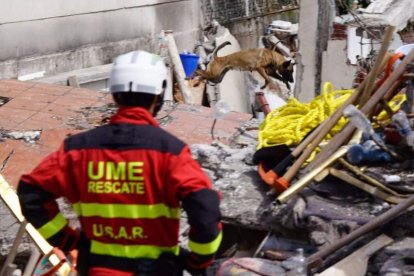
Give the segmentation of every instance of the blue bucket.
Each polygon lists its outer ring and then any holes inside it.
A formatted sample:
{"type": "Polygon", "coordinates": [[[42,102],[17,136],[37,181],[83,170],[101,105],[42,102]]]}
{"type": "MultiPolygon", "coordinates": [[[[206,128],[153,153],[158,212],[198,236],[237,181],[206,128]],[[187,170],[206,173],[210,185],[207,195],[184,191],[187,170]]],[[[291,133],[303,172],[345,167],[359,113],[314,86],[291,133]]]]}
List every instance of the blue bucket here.
{"type": "Polygon", "coordinates": [[[187,78],[191,76],[192,76],[198,65],[199,56],[195,54],[191,53],[183,53],[179,54],[185,73],[187,78]]]}

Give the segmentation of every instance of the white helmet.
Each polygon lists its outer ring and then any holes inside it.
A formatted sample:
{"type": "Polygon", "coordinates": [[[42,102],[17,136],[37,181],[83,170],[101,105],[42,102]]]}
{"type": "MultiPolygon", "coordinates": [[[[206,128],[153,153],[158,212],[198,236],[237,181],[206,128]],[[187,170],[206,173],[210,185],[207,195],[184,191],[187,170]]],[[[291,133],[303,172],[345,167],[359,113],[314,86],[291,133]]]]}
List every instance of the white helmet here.
{"type": "Polygon", "coordinates": [[[131,52],[118,56],[116,59],[111,72],[110,83],[110,90],[112,93],[119,92],[132,92],[145,93],[157,95],[161,94],[166,85],[167,75],[167,69],[160,56],[143,51],[140,50],[131,52]]]}

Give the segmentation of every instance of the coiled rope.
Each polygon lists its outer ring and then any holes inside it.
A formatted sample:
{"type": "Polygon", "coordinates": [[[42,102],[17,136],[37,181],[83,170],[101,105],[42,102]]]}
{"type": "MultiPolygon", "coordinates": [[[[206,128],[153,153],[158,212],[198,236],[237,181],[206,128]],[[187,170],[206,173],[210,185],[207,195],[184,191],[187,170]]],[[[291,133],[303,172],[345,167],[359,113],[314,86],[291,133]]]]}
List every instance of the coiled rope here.
{"type": "MultiPolygon", "coordinates": [[[[283,144],[290,146],[298,145],[301,141],[311,130],[317,126],[327,118],[352,94],[353,90],[338,90],[334,91],[332,84],[328,82],[324,84],[322,93],[318,96],[308,103],[302,103],[291,97],[285,105],[270,112],[262,123],[259,128],[257,149],[283,144]]],[[[342,117],[327,136],[328,139],[340,131],[348,120],[342,117]]]]}
{"type": "MultiPolygon", "coordinates": [[[[309,132],[316,127],[327,118],[352,94],[353,90],[334,90],[333,86],[330,82],[326,82],[323,87],[323,92],[308,103],[302,103],[291,97],[285,105],[274,110],[269,113],[261,124],[259,128],[257,149],[264,147],[274,146],[282,144],[289,146],[297,146],[309,132]]],[[[397,94],[389,103],[390,108],[395,112],[400,109],[402,104],[406,98],[406,94],[397,94]]],[[[324,139],[329,140],[344,127],[348,120],[342,116],[324,139]]],[[[388,114],[383,110],[377,117],[377,121],[384,123],[390,121],[388,114]]]]}

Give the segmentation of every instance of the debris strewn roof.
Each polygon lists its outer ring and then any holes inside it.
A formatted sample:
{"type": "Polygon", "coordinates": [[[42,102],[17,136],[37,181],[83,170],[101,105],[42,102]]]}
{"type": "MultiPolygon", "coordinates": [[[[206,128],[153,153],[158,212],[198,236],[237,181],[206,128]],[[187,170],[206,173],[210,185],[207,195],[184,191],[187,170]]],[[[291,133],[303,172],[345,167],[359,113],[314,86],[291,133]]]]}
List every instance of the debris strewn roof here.
{"type": "MultiPolygon", "coordinates": [[[[105,123],[114,112],[116,108],[109,93],[80,88],[32,82],[26,82],[14,80],[0,80],[0,96],[3,104],[0,104],[0,137],[2,145],[0,149],[0,172],[11,185],[16,186],[19,178],[22,173],[30,171],[42,158],[52,151],[56,150],[65,137],[105,123]]],[[[189,144],[202,143],[212,143],[210,132],[214,120],[211,108],[181,104],[172,106],[168,106],[160,112],[159,117],[161,126],[189,144]]],[[[215,136],[228,140],[240,125],[251,118],[251,114],[232,112],[228,116],[217,121],[214,130],[215,136]]]]}

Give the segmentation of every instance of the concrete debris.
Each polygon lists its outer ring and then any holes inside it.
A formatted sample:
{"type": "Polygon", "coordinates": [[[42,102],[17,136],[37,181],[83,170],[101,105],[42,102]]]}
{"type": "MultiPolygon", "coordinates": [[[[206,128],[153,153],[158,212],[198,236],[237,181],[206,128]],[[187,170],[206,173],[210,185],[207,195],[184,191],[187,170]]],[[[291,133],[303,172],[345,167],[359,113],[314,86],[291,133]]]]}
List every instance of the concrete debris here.
{"type": "Polygon", "coordinates": [[[33,131],[26,131],[22,132],[16,131],[3,131],[1,134],[1,138],[5,138],[19,140],[21,139],[29,143],[35,143],[40,137],[42,131],[40,130],[35,130],[33,131]]]}
{"type": "MultiPolygon", "coordinates": [[[[402,200],[414,193],[413,182],[414,163],[411,157],[413,152],[404,145],[400,145],[400,151],[405,153],[403,161],[398,160],[385,164],[358,163],[364,168],[359,174],[353,171],[353,175],[359,176],[372,187],[372,192],[365,192],[343,180],[329,175],[317,180],[313,176],[302,190],[297,190],[294,197],[283,204],[277,204],[275,191],[260,178],[253,156],[256,151],[261,123],[260,119],[252,119],[236,130],[233,136],[224,142],[219,139],[210,144],[190,144],[192,154],[212,181],[215,189],[222,194],[221,209],[224,223],[235,226],[269,233],[257,255],[261,257],[267,256],[265,252],[281,253],[285,262],[238,258],[246,266],[254,266],[261,262],[261,269],[273,271],[268,275],[281,275],[287,271],[296,268],[294,263],[286,259],[299,248],[307,255],[314,253],[355,231],[391,209],[393,205],[378,196],[379,191],[385,193],[391,191],[392,196],[402,200]],[[376,181],[382,186],[372,184],[376,181]]],[[[373,256],[368,268],[369,275],[396,275],[401,272],[414,272],[413,260],[414,246],[414,211],[411,207],[390,224],[384,225],[333,253],[323,261],[325,267],[339,260],[367,241],[371,240],[382,231],[394,238],[396,242],[386,247],[373,256]]],[[[259,47],[267,47],[281,42],[278,50],[292,59],[297,48],[296,39],[298,24],[277,20],[269,24],[268,33],[259,40],[259,47]]],[[[412,0],[391,0],[381,2],[376,0],[364,10],[359,10],[366,21],[374,18],[376,13],[389,16],[381,19],[381,23],[386,25],[395,18],[395,11],[407,10],[400,15],[401,22],[412,18],[414,5],[412,0]],[[391,7],[397,8],[392,12],[388,12],[391,7]]],[[[106,123],[117,108],[113,103],[100,106],[82,108],[79,112],[82,116],[69,118],[68,125],[80,130],[89,129],[106,123]]],[[[201,57],[200,68],[205,68],[215,47],[223,41],[233,39],[229,31],[214,21],[205,31],[205,41],[196,46],[196,51],[201,57]]],[[[0,256],[6,256],[19,226],[10,216],[3,216],[8,218],[0,224],[0,256]]],[[[24,131],[11,131],[1,130],[0,139],[15,139],[34,144],[40,137],[42,130],[24,131]]],[[[259,90],[259,83],[253,75],[249,74],[248,81],[231,93],[225,88],[229,101],[245,89],[249,90],[247,97],[252,103],[254,99],[251,94],[259,90]]],[[[58,204],[73,226],[77,226],[78,222],[68,203],[60,199],[58,204]]],[[[376,62],[373,51],[371,56],[358,60],[360,68],[370,71],[376,62]]],[[[30,242],[26,236],[19,250],[20,254],[28,256],[31,251],[30,242]]],[[[219,96],[215,86],[209,93],[207,89],[211,106],[225,95],[219,96]]],[[[308,168],[301,168],[291,180],[292,184],[306,175],[308,168]]],[[[162,126],[173,120],[168,110],[158,120],[162,126]]],[[[244,269],[241,263],[230,262],[226,259],[223,264],[244,269]]],[[[271,105],[272,109],[285,103],[283,98],[278,98],[271,105]]],[[[385,91],[375,104],[365,110],[365,114],[375,111],[375,106],[384,95],[385,91]]],[[[387,90],[397,95],[396,86],[390,84],[387,90]]],[[[233,76],[229,84],[240,83],[240,78],[233,76]]],[[[9,212],[0,204],[0,217],[9,212]]],[[[232,110],[246,108],[245,100],[232,110]]],[[[319,166],[325,159],[316,162],[314,158],[310,165],[319,166]]],[[[329,167],[345,166],[343,162],[329,164],[329,167]]],[[[329,143],[316,154],[316,158],[329,147],[329,143]]],[[[199,112],[195,106],[191,106],[193,112],[199,112]]],[[[400,78],[403,72],[392,81],[395,82],[400,78]]],[[[285,96],[289,96],[290,91],[284,90],[285,96]]],[[[174,110],[178,105],[172,105],[169,110],[174,110]]],[[[339,145],[333,145],[337,148],[333,152],[338,151],[339,145]]],[[[400,135],[399,140],[404,140],[400,135]]]]}
{"type": "Polygon", "coordinates": [[[78,112],[84,115],[80,118],[69,118],[68,125],[72,126],[76,129],[80,130],[84,130],[99,126],[107,123],[109,119],[112,115],[116,113],[117,107],[114,103],[106,104],[101,106],[93,107],[84,107],[78,112]]]}
{"type": "Polygon", "coordinates": [[[219,190],[222,194],[223,200],[221,206],[224,221],[233,224],[249,228],[265,230],[266,227],[262,220],[269,213],[274,197],[266,194],[269,190],[269,187],[263,186],[257,173],[256,167],[252,163],[252,157],[255,151],[255,143],[246,144],[247,139],[244,139],[243,148],[232,148],[221,144],[205,145],[192,145],[191,148],[193,155],[213,181],[215,189],[219,190]]]}
{"type": "MultiPolygon", "coordinates": [[[[0,204],[0,217],[2,218],[0,226],[0,263],[9,253],[10,249],[13,244],[15,237],[20,225],[15,218],[11,216],[9,210],[2,204],[0,204]]],[[[17,264],[20,269],[23,269],[29,255],[30,255],[32,242],[28,235],[24,235],[22,241],[19,246],[18,250],[19,254],[17,258],[14,263],[17,264]]]]}
{"type": "Polygon", "coordinates": [[[380,1],[373,1],[366,9],[362,9],[358,10],[362,13],[360,19],[363,20],[367,27],[383,26],[392,25],[396,26],[396,31],[400,31],[406,27],[408,22],[413,20],[414,8],[414,2],[410,0],[385,0],[380,1]]]}

